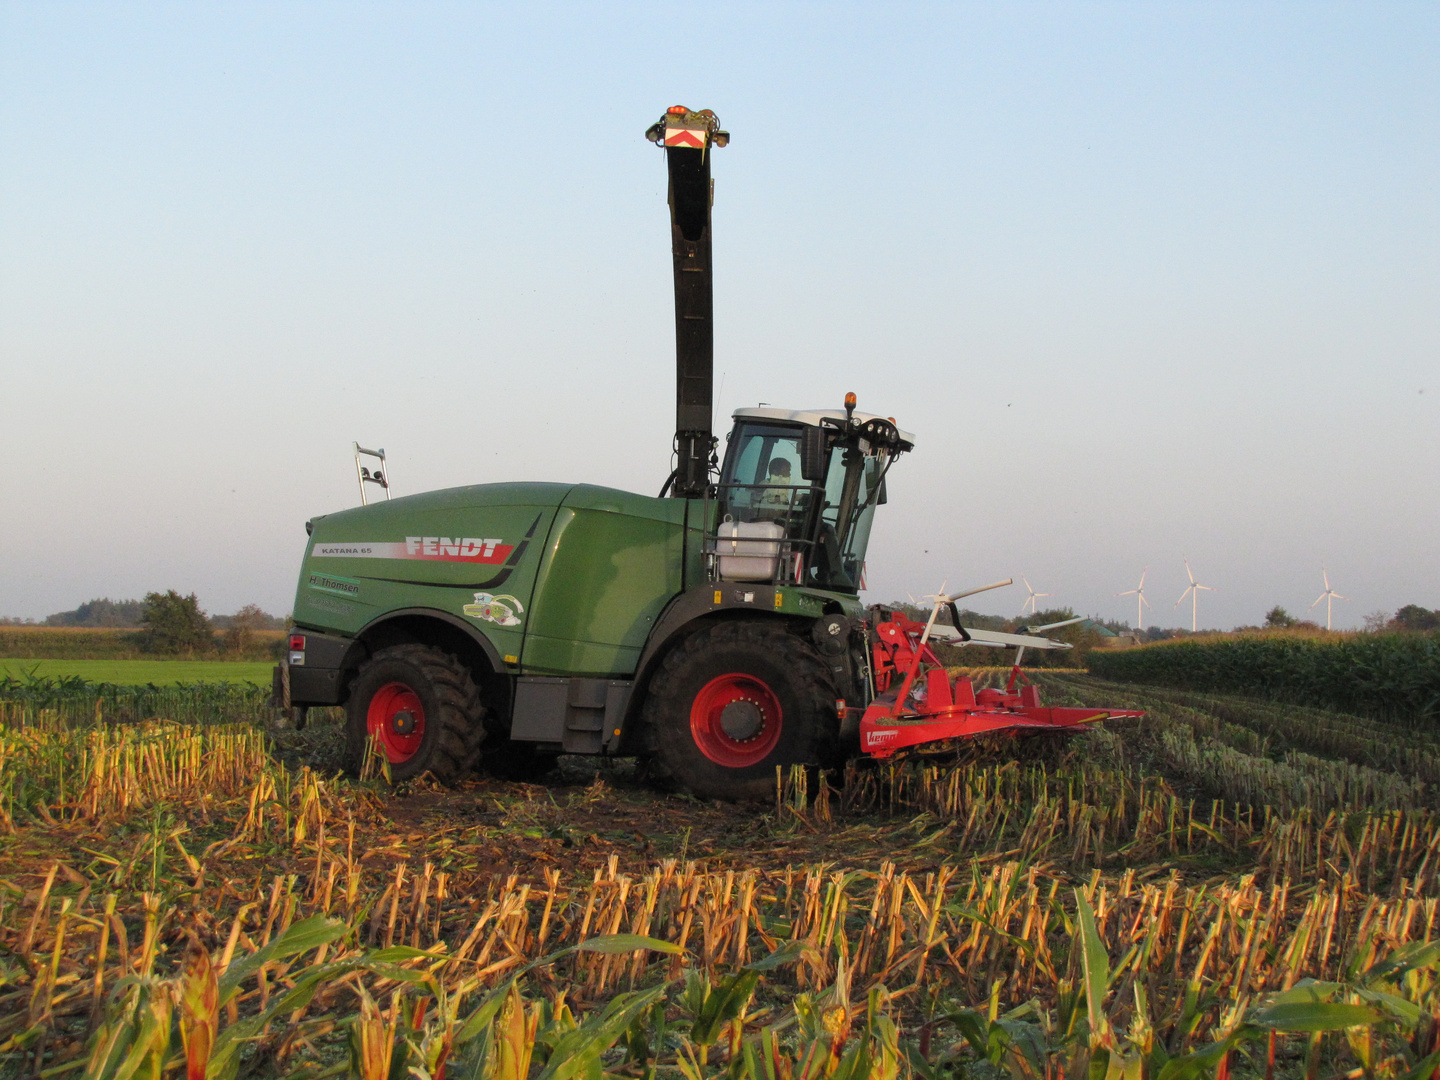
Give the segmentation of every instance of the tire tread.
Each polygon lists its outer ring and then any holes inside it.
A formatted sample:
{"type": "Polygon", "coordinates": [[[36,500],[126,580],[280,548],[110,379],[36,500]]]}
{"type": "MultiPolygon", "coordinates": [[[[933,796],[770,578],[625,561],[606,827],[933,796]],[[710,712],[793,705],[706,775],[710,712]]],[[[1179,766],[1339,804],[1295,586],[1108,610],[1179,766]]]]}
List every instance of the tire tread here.
{"type": "Polygon", "coordinates": [[[375,654],[360,670],[358,678],[363,679],[369,667],[390,660],[400,660],[413,665],[432,686],[440,707],[434,721],[440,726],[426,770],[444,785],[453,786],[465,778],[478,764],[485,735],[485,708],[478,688],[468,668],[454,655],[432,646],[414,643],[389,647],[375,654]]]}
{"type": "MultiPolygon", "coordinates": [[[[696,631],[667,653],[652,679],[641,712],[638,744],[650,781],[667,790],[684,791],[692,786],[666,757],[661,744],[664,725],[685,722],[691,703],[675,700],[681,696],[678,686],[688,668],[712,652],[733,645],[765,651],[792,674],[794,692],[816,716],[824,716],[836,698],[828,668],[804,639],[771,621],[746,619],[720,622],[696,631]]],[[[810,721],[804,728],[807,737],[801,750],[802,764],[831,766],[837,749],[837,731],[824,731],[824,725],[810,721]]],[[[733,800],[765,799],[773,789],[773,779],[736,780],[723,797],[733,800]]]]}

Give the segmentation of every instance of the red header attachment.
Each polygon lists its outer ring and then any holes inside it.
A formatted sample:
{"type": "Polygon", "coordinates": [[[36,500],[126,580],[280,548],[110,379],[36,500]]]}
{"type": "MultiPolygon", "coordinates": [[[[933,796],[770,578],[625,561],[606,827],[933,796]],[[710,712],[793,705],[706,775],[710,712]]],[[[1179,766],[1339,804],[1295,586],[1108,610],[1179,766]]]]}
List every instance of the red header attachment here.
{"type": "Polygon", "coordinates": [[[1104,720],[1143,716],[1144,712],[1093,707],[1043,707],[1037,687],[1029,683],[1017,663],[1005,688],[978,686],[963,672],[952,678],[930,644],[931,625],[910,619],[901,612],[871,609],[877,613],[873,625],[872,666],[876,695],[862,715],[860,727],[862,750],[882,760],[906,751],[935,752],[953,750],[959,741],[991,733],[1072,729],[1104,720]]]}

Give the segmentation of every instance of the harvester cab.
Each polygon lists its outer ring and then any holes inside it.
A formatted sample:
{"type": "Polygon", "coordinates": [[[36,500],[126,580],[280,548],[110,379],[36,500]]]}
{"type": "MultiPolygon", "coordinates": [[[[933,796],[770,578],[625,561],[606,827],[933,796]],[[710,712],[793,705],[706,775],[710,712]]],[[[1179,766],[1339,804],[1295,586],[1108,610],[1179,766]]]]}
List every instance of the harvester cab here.
{"type": "Polygon", "coordinates": [[[712,578],[722,581],[753,581],[853,593],[864,587],[864,558],[876,507],[885,501],[885,478],[897,457],[913,448],[913,436],[899,430],[892,419],[855,413],[855,395],[849,394],[844,411],[792,411],[761,407],[737,410],[716,492],[716,529],[710,549],[712,578]]]}

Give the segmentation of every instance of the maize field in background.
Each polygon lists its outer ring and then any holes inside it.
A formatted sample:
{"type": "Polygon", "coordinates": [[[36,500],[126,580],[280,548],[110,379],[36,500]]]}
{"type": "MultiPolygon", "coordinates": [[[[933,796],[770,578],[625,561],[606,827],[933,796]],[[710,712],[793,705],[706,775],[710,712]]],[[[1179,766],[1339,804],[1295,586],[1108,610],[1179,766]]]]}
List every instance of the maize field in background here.
{"type": "MultiPolygon", "coordinates": [[[[154,659],[156,655],[141,648],[143,631],[139,629],[84,627],[15,626],[0,626],[0,658],[101,660],[134,659],[154,659]]],[[[274,662],[286,633],[280,630],[252,630],[246,632],[246,647],[238,651],[225,639],[225,631],[217,631],[217,639],[225,645],[213,652],[217,659],[240,659],[274,662]]]]}
{"type": "Polygon", "coordinates": [[[0,701],[13,708],[27,709],[31,714],[48,716],[70,724],[98,723],[102,720],[122,723],[160,717],[168,720],[197,725],[238,722],[251,723],[266,713],[271,687],[245,682],[193,683],[157,686],[90,682],[78,677],[0,677],[0,701]]]}
{"type": "Polygon", "coordinates": [[[972,1077],[985,1080],[1432,1079],[1439,1068],[1440,738],[1352,716],[1190,691],[1104,686],[1077,672],[1039,675],[1050,702],[1147,708],[1148,716],[1063,741],[1006,741],[977,747],[962,760],[855,766],[826,779],[797,770],[779,778],[772,806],[729,807],[658,795],[616,773],[544,787],[478,779],[454,791],[419,782],[393,790],[321,769],[340,734],[333,714],[300,733],[267,729],[265,708],[235,687],[121,702],[151,718],[111,724],[109,690],[0,703],[0,1076],[147,1077],[751,1078],[972,1077]]]}
{"type": "Polygon", "coordinates": [[[1246,634],[1199,640],[1184,639],[1124,650],[1096,650],[1089,658],[1091,673],[1103,679],[1193,690],[1252,695],[1290,703],[1344,711],[1384,719],[1421,722],[1434,727],[1440,720],[1440,635],[1405,633],[1383,634],[1335,634],[1312,638],[1294,635],[1246,634]]]}

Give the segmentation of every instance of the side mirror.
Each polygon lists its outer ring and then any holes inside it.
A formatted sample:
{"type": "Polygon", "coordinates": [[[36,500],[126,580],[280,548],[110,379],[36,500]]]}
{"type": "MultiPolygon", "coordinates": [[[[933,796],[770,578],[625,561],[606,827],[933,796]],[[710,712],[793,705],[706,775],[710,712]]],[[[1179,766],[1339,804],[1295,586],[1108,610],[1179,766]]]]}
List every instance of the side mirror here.
{"type": "Polygon", "coordinates": [[[817,427],[806,427],[803,431],[801,446],[801,478],[808,481],[824,481],[828,455],[828,445],[827,434],[824,429],[817,427]]]}

